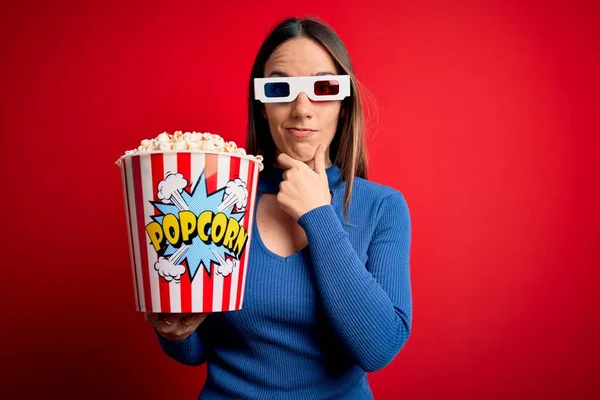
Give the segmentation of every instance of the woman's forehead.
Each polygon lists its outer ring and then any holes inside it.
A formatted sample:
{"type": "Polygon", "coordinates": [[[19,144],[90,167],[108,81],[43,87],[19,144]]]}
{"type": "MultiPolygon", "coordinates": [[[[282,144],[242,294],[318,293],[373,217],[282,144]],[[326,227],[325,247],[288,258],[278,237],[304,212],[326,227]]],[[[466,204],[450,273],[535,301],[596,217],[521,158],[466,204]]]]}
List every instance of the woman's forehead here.
{"type": "Polygon", "coordinates": [[[319,74],[337,74],[337,70],[333,59],[324,47],[312,40],[307,38],[295,38],[285,42],[276,49],[271,55],[267,61],[264,72],[264,77],[277,76],[311,76],[319,74]]]}

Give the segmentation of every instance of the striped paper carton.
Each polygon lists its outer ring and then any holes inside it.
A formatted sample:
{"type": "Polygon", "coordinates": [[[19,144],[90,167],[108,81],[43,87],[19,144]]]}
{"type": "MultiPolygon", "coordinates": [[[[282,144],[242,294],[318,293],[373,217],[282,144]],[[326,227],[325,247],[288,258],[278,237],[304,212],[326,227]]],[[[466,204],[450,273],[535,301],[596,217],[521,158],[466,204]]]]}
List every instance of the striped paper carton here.
{"type": "Polygon", "coordinates": [[[121,168],[136,309],[144,312],[195,313],[241,310],[243,303],[256,194],[260,163],[250,157],[233,154],[193,151],[154,151],[123,156],[117,163],[121,168]]]}

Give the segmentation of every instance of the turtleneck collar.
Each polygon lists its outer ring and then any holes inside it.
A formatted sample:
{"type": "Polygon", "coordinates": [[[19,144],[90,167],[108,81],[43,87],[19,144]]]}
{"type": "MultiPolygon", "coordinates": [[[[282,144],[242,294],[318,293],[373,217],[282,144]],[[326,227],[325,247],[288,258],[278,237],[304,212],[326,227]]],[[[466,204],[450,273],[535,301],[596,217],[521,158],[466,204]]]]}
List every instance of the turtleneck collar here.
{"type": "MultiPolygon", "coordinates": [[[[279,185],[283,179],[283,175],[284,169],[276,168],[271,168],[271,169],[262,171],[259,175],[258,190],[259,193],[271,193],[276,194],[279,190],[279,185]]],[[[326,172],[328,179],[329,188],[332,190],[342,182],[342,176],[340,167],[334,163],[330,167],[326,168],[326,172]]]]}

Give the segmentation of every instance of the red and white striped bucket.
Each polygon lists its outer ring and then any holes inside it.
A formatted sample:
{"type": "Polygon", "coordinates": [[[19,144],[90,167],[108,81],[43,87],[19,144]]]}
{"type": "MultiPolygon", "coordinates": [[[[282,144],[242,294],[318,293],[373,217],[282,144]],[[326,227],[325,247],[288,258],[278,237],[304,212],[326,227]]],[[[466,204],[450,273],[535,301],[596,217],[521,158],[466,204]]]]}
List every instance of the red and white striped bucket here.
{"type": "Polygon", "coordinates": [[[121,168],[136,306],[137,310],[145,312],[196,313],[241,310],[243,303],[256,194],[260,163],[250,157],[233,154],[183,151],[154,151],[123,156],[117,163],[121,168]]]}

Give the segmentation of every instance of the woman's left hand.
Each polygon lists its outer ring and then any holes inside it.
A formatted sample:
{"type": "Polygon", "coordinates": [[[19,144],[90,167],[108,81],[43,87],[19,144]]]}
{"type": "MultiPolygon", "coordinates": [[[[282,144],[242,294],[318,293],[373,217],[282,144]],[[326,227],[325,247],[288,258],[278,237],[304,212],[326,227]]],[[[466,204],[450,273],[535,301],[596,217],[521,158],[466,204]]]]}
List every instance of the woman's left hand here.
{"type": "Polygon", "coordinates": [[[331,204],[332,197],[329,189],[328,180],[325,167],[325,157],[326,145],[321,145],[316,151],[314,159],[314,171],[303,162],[294,159],[285,153],[281,153],[277,158],[279,165],[286,170],[283,174],[283,180],[280,184],[280,188],[277,197],[278,204],[284,211],[297,220],[306,213],[320,206],[331,204]]]}

